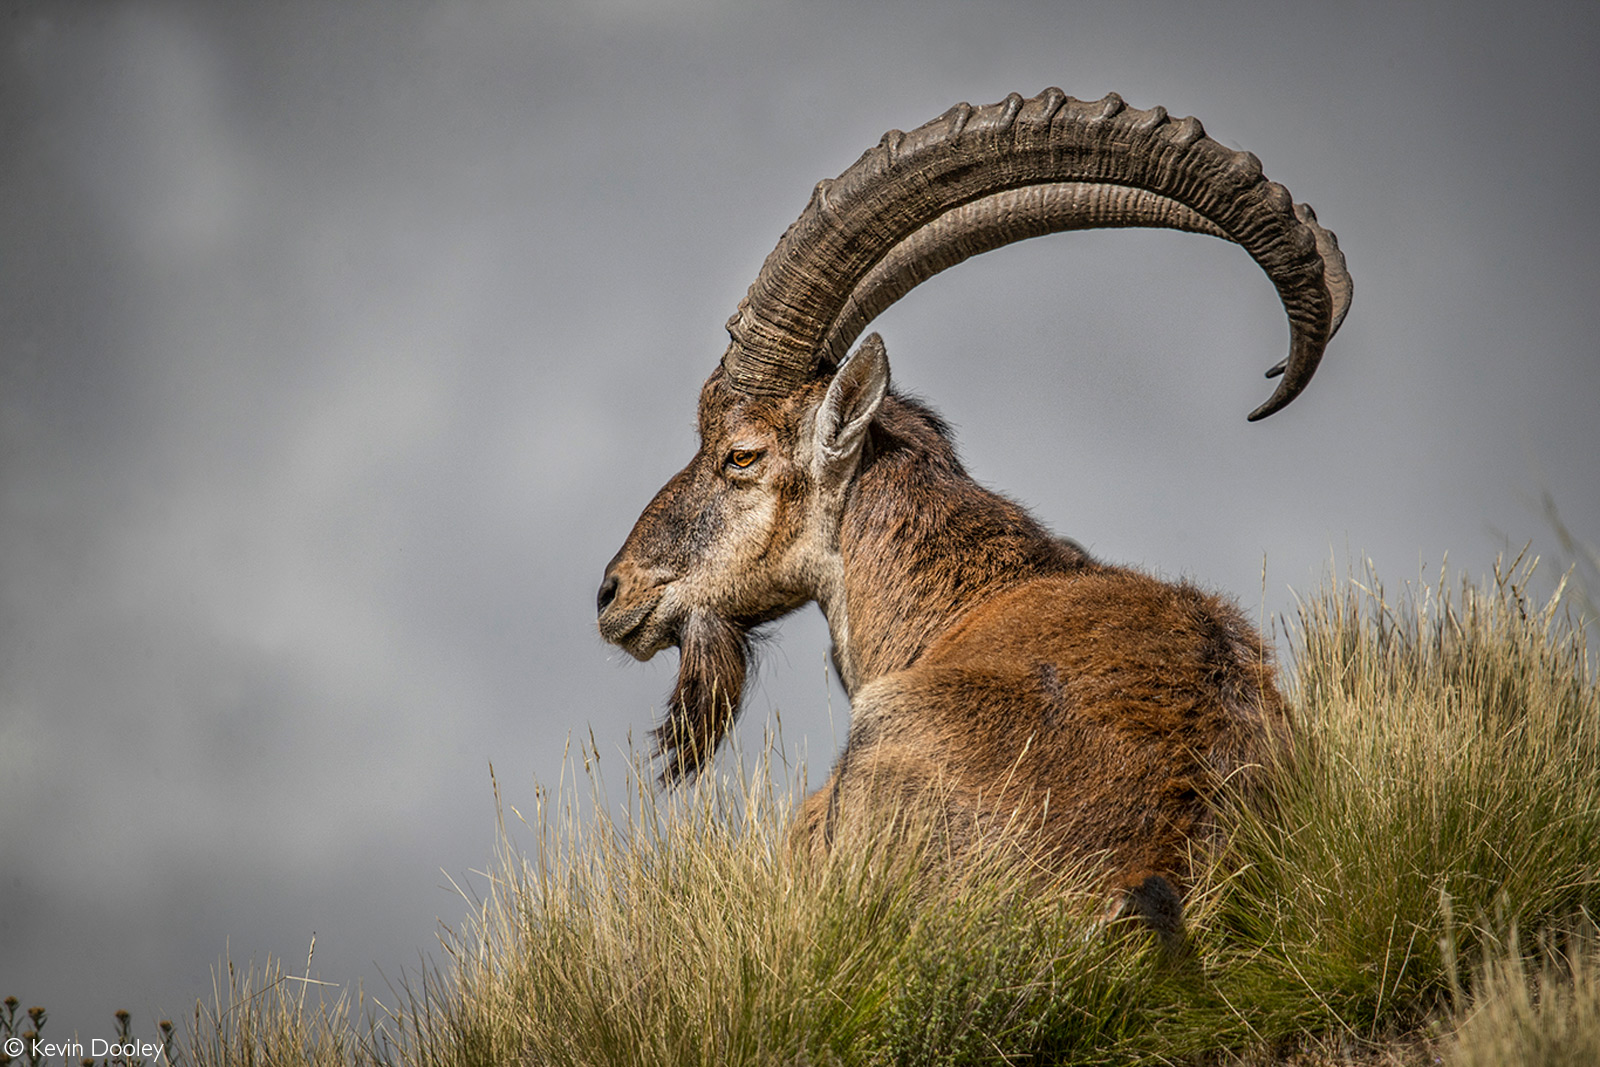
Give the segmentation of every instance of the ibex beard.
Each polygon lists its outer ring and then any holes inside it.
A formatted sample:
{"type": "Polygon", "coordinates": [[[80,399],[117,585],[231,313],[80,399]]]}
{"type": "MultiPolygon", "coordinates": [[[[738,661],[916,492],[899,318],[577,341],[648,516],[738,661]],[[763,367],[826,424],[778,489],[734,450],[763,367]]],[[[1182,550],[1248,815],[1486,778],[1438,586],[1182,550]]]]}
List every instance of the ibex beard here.
{"type": "Polygon", "coordinates": [[[679,632],[680,663],[676,683],[668,702],[665,719],[652,733],[660,760],[664,784],[695,776],[710,758],[739,713],[751,652],[748,630],[714,614],[695,612],[686,617],[679,632]]]}

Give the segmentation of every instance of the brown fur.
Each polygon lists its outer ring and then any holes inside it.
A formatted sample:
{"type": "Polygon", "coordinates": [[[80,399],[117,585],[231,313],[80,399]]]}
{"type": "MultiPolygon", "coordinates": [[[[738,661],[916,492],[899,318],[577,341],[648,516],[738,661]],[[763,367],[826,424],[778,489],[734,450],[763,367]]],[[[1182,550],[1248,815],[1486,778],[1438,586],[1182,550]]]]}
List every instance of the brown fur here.
{"type": "Polygon", "coordinates": [[[1099,861],[1132,910],[1163,911],[1164,879],[1181,886],[1189,875],[1191,844],[1211,835],[1216,788],[1222,777],[1248,776],[1282,737],[1283,711],[1262,640],[1232,604],[1194,587],[1095,562],[1075,543],[1053,536],[1017,504],[976,484],[964,471],[939,418],[917,402],[890,393],[875,408],[850,479],[831,499],[804,453],[806,427],[830,382],[817,381],[780,400],[747,398],[730,389],[718,371],[701,392],[699,454],[658,494],[609,568],[600,598],[602,634],[644,659],[669,642],[682,649],[680,681],[659,737],[671,779],[699,768],[737,710],[748,629],[816,599],[834,627],[836,663],[852,697],[849,741],[827,784],[803,805],[796,831],[823,847],[840,821],[938,789],[956,840],[1020,820],[1032,828],[1030,850],[1042,862],[1099,861]],[[746,472],[733,459],[758,448],[762,456],[746,472]]]}
{"type": "Polygon", "coordinates": [[[1212,797],[1220,776],[1246,772],[1264,756],[1280,711],[1262,649],[1234,609],[1186,585],[1168,585],[1125,569],[1086,565],[1073,575],[1041,577],[1018,585],[970,611],[908,668],[881,675],[855,693],[850,741],[834,776],[819,794],[830,797],[826,810],[813,805],[807,817],[826,818],[851,802],[853,781],[868,777],[857,761],[897,765],[908,778],[939,778],[974,818],[1022,818],[1036,827],[1043,852],[1103,854],[1117,884],[1133,886],[1156,874],[1182,884],[1188,873],[1188,842],[1209,834],[1212,797]]]}

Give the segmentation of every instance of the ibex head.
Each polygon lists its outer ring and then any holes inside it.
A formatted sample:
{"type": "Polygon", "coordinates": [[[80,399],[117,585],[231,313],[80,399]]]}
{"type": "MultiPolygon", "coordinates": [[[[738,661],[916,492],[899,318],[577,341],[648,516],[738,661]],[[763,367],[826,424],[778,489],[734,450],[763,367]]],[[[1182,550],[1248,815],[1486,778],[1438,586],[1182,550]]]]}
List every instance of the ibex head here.
{"type": "Polygon", "coordinates": [[[1277,286],[1291,325],[1290,355],[1267,373],[1281,377],[1272,396],[1249,416],[1256,420],[1281,409],[1306,386],[1349,304],[1351,287],[1336,240],[1281,186],[1263,178],[1258,159],[1208,139],[1198,121],[1127,108],[1116,95],[1084,103],[1053,88],[1028,101],[1015,94],[988,108],[961,105],[908,134],[893,130],[837,179],[819,183],[806,209],[772,252],[728,326],[732,342],[699,396],[699,452],[654,498],[607,569],[598,600],[601,635],[643,660],[674,644],[682,654],[677,688],[657,737],[669,780],[695,772],[711,753],[738,710],[752,629],[816,599],[828,615],[840,671],[850,690],[870,679],[856,656],[851,619],[869,610],[871,557],[841,550],[841,530],[849,507],[872,509],[878,529],[905,526],[909,553],[921,515],[912,484],[901,485],[902,504],[859,500],[857,479],[876,451],[915,448],[960,472],[936,417],[890,394],[888,361],[875,334],[846,359],[847,349],[874,317],[921,281],[975,254],[1032,236],[1085,227],[1154,226],[1210,234],[1242,244],[1277,286]]]}
{"type": "Polygon", "coordinates": [[[887,390],[888,368],[881,342],[874,335],[837,375],[811,380],[780,396],[749,395],[736,388],[721,368],[702,387],[698,416],[700,447],[692,461],[659,491],[608,568],[598,597],[601,635],[643,661],[671,644],[681,648],[680,672],[667,720],[657,734],[670,778],[694,770],[711,752],[736,713],[746,671],[749,631],[820,597],[819,591],[837,580],[838,523],[845,491],[856,468],[869,424],[887,390]]]}

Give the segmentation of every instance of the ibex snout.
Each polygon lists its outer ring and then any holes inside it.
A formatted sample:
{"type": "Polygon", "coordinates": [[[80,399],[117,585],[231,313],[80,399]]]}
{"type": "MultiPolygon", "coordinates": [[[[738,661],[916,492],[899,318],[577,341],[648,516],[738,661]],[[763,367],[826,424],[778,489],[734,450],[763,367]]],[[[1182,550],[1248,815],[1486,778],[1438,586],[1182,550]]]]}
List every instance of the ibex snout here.
{"type": "Polygon", "coordinates": [[[662,605],[668,578],[639,567],[620,553],[608,565],[597,595],[598,626],[602,637],[608,642],[618,645],[637,659],[646,660],[676,641],[675,613],[662,605]]]}

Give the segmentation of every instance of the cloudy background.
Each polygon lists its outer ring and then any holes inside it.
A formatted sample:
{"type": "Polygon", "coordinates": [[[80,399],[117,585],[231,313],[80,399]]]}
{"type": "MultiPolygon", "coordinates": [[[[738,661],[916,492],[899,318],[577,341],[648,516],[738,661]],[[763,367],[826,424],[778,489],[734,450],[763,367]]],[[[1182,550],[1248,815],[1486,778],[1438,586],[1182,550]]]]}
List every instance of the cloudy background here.
{"type": "MultiPolygon", "coordinates": [[[[567,736],[593,737],[614,761],[649,728],[676,662],[626,663],[593,633],[594,591],[603,568],[649,495],[691,455],[694,396],[724,347],[723,322],[816,179],[838,173],[887,129],[1046,86],[1199,116],[1224,145],[1249,148],[1342,238],[1356,283],[1354,306],[1309,392],[1278,417],[1247,426],[1288,334],[1272,288],[1240,249],[1186,234],[1072,234],[1012,247],[932,280],[879,320],[899,381],[952,419],[971,469],[1098,553],[1229,591],[1260,617],[1282,614],[1331,567],[1369,556],[1394,585],[1449,564],[1480,576],[1506,548],[1557,549],[1537,499],[1548,488],[1578,534],[1600,540],[1599,208],[1600,8],[1593,4],[905,3],[603,0],[584,3],[10,3],[0,11],[0,989],[52,1009],[55,1035],[108,1036],[113,1009],[132,1008],[141,1034],[161,1015],[186,1018],[218,958],[302,961],[314,931],[321,979],[375,990],[440,954],[434,935],[467,913],[449,884],[490,863],[495,837],[491,761],[509,803],[531,808],[534,782],[556,783],[567,736]]],[[[808,609],[770,644],[744,735],[781,709],[788,752],[823,772],[848,724],[848,705],[824,677],[825,627],[808,609]]]]}

